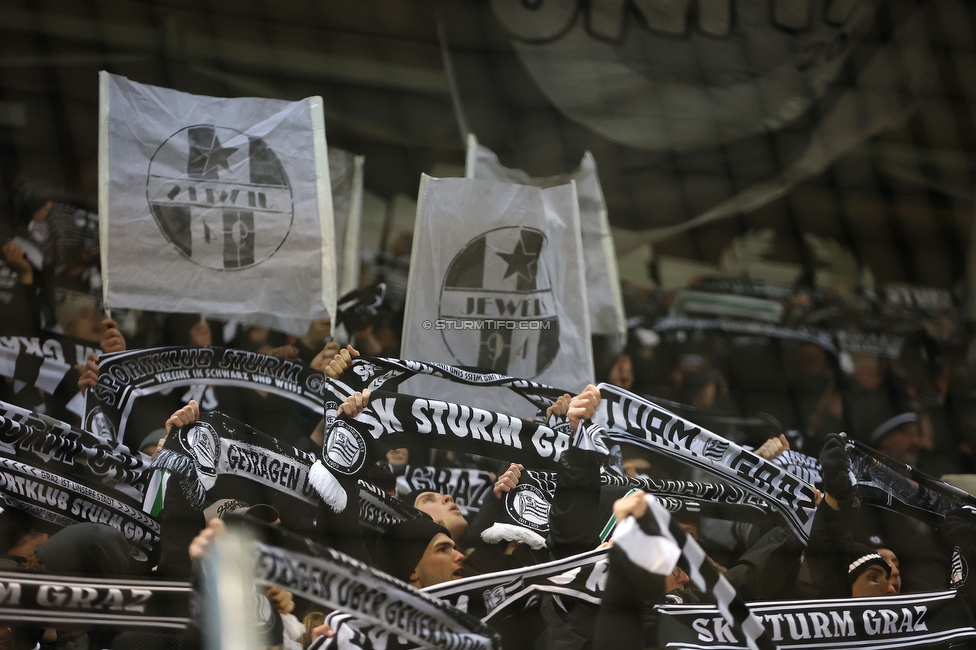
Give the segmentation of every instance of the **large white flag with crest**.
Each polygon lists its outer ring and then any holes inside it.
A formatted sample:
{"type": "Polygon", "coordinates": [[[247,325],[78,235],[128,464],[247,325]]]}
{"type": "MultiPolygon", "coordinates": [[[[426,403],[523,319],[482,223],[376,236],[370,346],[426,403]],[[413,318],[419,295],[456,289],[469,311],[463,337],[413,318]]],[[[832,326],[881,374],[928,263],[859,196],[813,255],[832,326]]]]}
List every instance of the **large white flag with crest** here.
{"type": "MultiPolygon", "coordinates": [[[[576,189],[574,182],[546,189],[502,182],[452,178],[436,179],[423,175],[420,187],[404,319],[402,353],[405,358],[467,366],[547,383],[573,391],[579,391],[594,378],[576,189]]],[[[440,398],[522,415],[535,414],[527,402],[504,389],[479,391],[419,376],[403,384],[405,393],[435,394],[440,398]]]]}
{"type": "Polygon", "coordinates": [[[321,97],[294,102],[257,98],[212,98],[146,85],[103,72],[100,76],[99,195],[103,288],[106,305],[172,312],[204,312],[211,315],[270,315],[283,319],[311,319],[335,315],[336,273],[332,199],[321,97]]]}
{"type": "Polygon", "coordinates": [[[468,134],[465,177],[523,184],[544,188],[576,181],[588,297],[588,310],[592,334],[626,334],[626,323],[615,251],[606,205],[598,177],[595,159],[589,151],[585,153],[579,167],[571,172],[549,177],[532,177],[522,170],[507,168],[500,163],[494,152],[479,143],[473,134],[468,134]]]}

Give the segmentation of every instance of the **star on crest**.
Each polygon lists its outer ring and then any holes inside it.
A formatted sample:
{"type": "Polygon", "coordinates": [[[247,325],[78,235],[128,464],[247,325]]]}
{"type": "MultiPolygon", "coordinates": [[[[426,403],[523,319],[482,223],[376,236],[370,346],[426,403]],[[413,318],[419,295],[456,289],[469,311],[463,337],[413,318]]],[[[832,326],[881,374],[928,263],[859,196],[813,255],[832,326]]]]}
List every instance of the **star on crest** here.
{"type": "Polygon", "coordinates": [[[503,279],[507,278],[516,273],[527,282],[534,285],[538,269],[539,252],[532,253],[526,252],[523,240],[520,238],[517,243],[515,248],[512,253],[507,253],[495,252],[500,257],[508,264],[503,279]]]}
{"type": "Polygon", "coordinates": [[[217,178],[217,169],[221,167],[225,170],[229,171],[228,157],[237,151],[239,147],[222,147],[218,138],[215,134],[208,150],[196,144],[190,146],[189,157],[189,164],[190,168],[198,167],[203,162],[201,176],[205,178],[217,178]]]}

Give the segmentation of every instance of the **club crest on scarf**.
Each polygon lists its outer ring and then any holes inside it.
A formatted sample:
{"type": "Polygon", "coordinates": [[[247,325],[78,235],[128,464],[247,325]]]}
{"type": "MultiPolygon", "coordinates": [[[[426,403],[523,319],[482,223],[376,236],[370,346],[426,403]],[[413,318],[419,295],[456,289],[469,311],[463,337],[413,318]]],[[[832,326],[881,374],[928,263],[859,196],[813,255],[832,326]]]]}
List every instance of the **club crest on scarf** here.
{"type": "Polygon", "coordinates": [[[85,419],[83,428],[92,433],[99,438],[106,441],[114,441],[117,439],[116,430],[110,418],[105,414],[101,408],[96,406],[87,413],[85,419]]]}
{"type": "Polygon", "coordinates": [[[192,427],[181,429],[178,435],[179,443],[187,453],[195,458],[197,465],[197,471],[207,477],[215,478],[217,474],[217,463],[220,452],[220,439],[218,433],[210,424],[198,420],[192,427]]]}
{"type": "Polygon", "coordinates": [[[324,462],[330,468],[345,475],[354,475],[362,468],[367,456],[365,440],[358,431],[341,420],[335,420],[329,431],[329,436],[325,446],[324,455],[324,462]]]}
{"type": "Polygon", "coordinates": [[[503,603],[512,595],[522,590],[525,582],[520,578],[516,578],[506,583],[495,586],[485,590],[483,594],[486,611],[490,612],[503,603]]]}
{"type": "Polygon", "coordinates": [[[548,238],[538,229],[515,226],[495,229],[474,238],[454,257],[445,275],[440,296],[439,317],[448,324],[441,332],[446,346],[459,364],[529,378],[537,377],[552,363],[559,349],[559,325],[550,273],[543,254],[548,238]]]}
{"type": "Polygon", "coordinates": [[[547,532],[550,506],[550,500],[538,487],[524,483],[520,483],[504,497],[504,505],[507,512],[513,521],[532,530],[547,532]]]}
{"type": "Polygon", "coordinates": [[[243,269],[260,263],[271,257],[282,245],[290,232],[294,215],[292,191],[284,169],[277,156],[262,139],[226,127],[210,125],[196,125],[183,128],[172,135],[158,148],[150,161],[147,182],[147,196],[153,216],[165,237],[184,257],[198,265],[220,271],[243,269]]]}

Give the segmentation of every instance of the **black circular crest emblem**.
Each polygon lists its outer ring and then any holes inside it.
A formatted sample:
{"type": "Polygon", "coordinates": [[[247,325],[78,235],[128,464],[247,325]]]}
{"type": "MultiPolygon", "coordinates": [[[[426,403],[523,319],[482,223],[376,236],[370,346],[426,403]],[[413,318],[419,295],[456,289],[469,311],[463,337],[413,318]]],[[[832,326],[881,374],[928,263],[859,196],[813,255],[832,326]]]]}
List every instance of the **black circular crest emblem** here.
{"type": "Polygon", "coordinates": [[[522,483],[506,494],[504,501],[505,508],[511,519],[519,525],[538,532],[547,532],[549,527],[549,512],[551,505],[545,494],[538,487],[522,483]]]}
{"type": "Polygon", "coordinates": [[[479,368],[524,378],[536,378],[553,362],[559,350],[559,324],[550,270],[546,266],[544,252],[548,239],[541,230],[524,226],[501,227],[484,233],[468,242],[452,260],[443,280],[440,296],[438,317],[448,325],[441,331],[444,343],[459,365],[479,368]]]}
{"type": "Polygon", "coordinates": [[[284,243],[290,231],[294,217],[292,189],[280,160],[263,139],[226,127],[205,124],[185,127],[167,138],[158,148],[150,160],[147,181],[147,198],[154,218],[161,232],[183,257],[200,266],[220,271],[240,270],[259,264],[274,255],[284,243]]]}
{"type": "Polygon", "coordinates": [[[84,429],[92,433],[103,440],[112,441],[116,441],[116,429],[113,423],[100,407],[96,406],[86,414],[84,425],[84,429]]]}
{"type": "Polygon", "coordinates": [[[324,450],[324,462],[329,468],[346,475],[355,475],[363,466],[366,459],[366,444],[361,434],[354,428],[342,420],[336,419],[329,431],[324,450]]]}

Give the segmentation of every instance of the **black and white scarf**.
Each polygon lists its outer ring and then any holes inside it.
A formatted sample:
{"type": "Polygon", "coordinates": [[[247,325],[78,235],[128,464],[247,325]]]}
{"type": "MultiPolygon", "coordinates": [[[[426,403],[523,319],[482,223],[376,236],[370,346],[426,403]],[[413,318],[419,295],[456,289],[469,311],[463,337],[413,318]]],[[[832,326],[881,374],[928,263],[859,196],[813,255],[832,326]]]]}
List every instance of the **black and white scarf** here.
{"type": "Polygon", "coordinates": [[[100,487],[107,486],[140,501],[144,496],[149,458],[142,454],[132,454],[125,446],[107,443],[91,433],[50,417],[0,401],[0,454],[32,463],[64,476],[69,476],[100,487]]]}
{"type": "MultiPolygon", "coordinates": [[[[642,477],[629,477],[603,472],[601,478],[601,486],[643,491],[656,498],[659,504],[673,514],[686,513],[715,518],[764,523],[775,517],[776,513],[766,501],[731,485],[687,481],[659,480],[642,477]]],[[[535,543],[534,548],[541,548],[545,538],[549,533],[549,515],[558,481],[556,473],[525,469],[522,473],[518,484],[502,496],[502,514],[496,524],[482,533],[482,539],[490,543],[502,540],[535,543]]],[[[612,536],[615,521],[612,515],[601,529],[600,538],[604,542],[612,536]]]]}
{"type": "Polygon", "coordinates": [[[688,575],[694,585],[714,600],[722,619],[743,639],[751,650],[774,650],[775,646],[763,627],[761,620],[752,614],[733,586],[717,570],[709,561],[704,551],[695,540],[686,534],[666,509],[660,506],[653,497],[647,497],[648,512],[639,519],[629,517],[618,525],[614,537],[615,548],[620,549],[631,563],[651,573],[665,576],[677,565],[688,575]]]}
{"type": "Polygon", "coordinates": [[[359,488],[360,526],[378,532],[383,532],[391,525],[409,519],[419,518],[425,515],[415,508],[406,504],[398,498],[389,495],[380,489],[361,479],[358,483],[359,488]]]}
{"type": "Polygon", "coordinates": [[[541,564],[450,581],[423,589],[428,593],[487,622],[506,608],[536,593],[551,593],[595,604],[600,604],[607,579],[607,549],[603,548],[541,564]]]}
{"type": "Polygon", "coordinates": [[[337,512],[344,511],[354,491],[355,479],[363,476],[376,461],[385,458],[385,453],[392,448],[421,445],[433,449],[445,449],[495,458],[543,469],[556,470],[559,456],[569,447],[570,437],[567,432],[504,414],[434,399],[377,391],[371,395],[369,404],[354,420],[346,417],[335,418],[328,427],[321,461],[313,468],[312,478],[322,498],[337,512]],[[342,486],[342,493],[337,495],[333,487],[338,479],[342,486]]]}
{"type": "Polygon", "coordinates": [[[219,476],[237,476],[274,490],[276,494],[286,497],[296,507],[318,505],[318,496],[309,479],[309,472],[314,459],[311,454],[285,444],[219,412],[213,411],[202,415],[200,419],[172,432],[152,463],[153,470],[168,470],[179,477],[179,483],[189,505],[194,508],[203,509],[209,491],[214,488],[219,476]]]}
{"type": "Polygon", "coordinates": [[[189,604],[192,588],[189,582],[170,582],[155,580],[109,579],[2,571],[0,575],[0,620],[11,623],[63,628],[118,627],[129,629],[181,629],[190,625],[189,604]]]}
{"type": "MultiPolygon", "coordinates": [[[[284,526],[288,527],[291,521],[312,517],[321,499],[316,487],[322,483],[313,477],[314,455],[281,442],[221,413],[215,411],[205,414],[197,421],[172,432],[151,466],[154,470],[167,470],[178,476],[181,489],[191,507],[202,509],[209,500],[208,493],[221,475],[244,478],[273,491],[280,497],[276,501],[284,526]]],[[[396,522],[419,516],[419,512],[364,481],[356,483],[360,501],[360,524],[372,530],[381,531],[396,522]]],[[[146,494],[146,506],[156,500],[156,494],[146,494]]]]}
{"type": "Polygon", "coordinates": [[[356,358],[351,369],[337,380],[327,379],[324,374],[301,364],[254,352],[217,347],[183,347],[173,346],[101,355],[98,382],[85,396],[85,428],[108,439],[122,440],[134,401],[139,397],[183,386],[202,384],[243,387],[269,392],[294,401],[316,411],[325,411],[327,425],[333,420],[340,404],[355,391],[367,388],[374,392],[384,387],[392,389],[413,375],[424,374],[477,387],[488,386],[508,387],[543,410],[565,392],[536,382],[492,373],[481,373],[443,364],[384,358],[356,358]]]}
{"type": "Polygon", "coordinates": [[[63,422],[43,417],[21,408],[0,402],[0,498],[6,506],[20,509],[44,521],[59,526],[90,522],[108,525],[120,531],[130,543],[133,559],[147,561],[154,557],[153,548],[159,536],[159,524],[141,510],[141,491],[144,487],[145,458],[127,454],[125,448],[106,448],[94,437],[63,422]]]}
{"type": "Polygon", "coordinates": [[[417,375],[426,375],[477,388],[492,387],[501,387],[509,389],[527,400],[543,411],[560,396],[568,392],[540,383],[496,373],[482,372],[475,370],[433,362],[374,357],[359,357],[354,360],[351,368],[338,380],[352,391],[360,391],[366,387],[372,392],[379,390],[393,391],[406,380],[417,375]]]}
{"type": "Polygon", "coordinates": [[[178,387],[199,384],[242,387],[269,392],[289,399],[320,413],[330,401],[334,410],[350,393],[341,391],[341,386],[327,380],[323,374],[302,364],[259,353],[218,347],[167,347],[107,354],[101,357],[97,383],[86,395],[84,426],[100,436],[122,441],[134,401],[139,397],[178,387]]]}
{"type": "Polygon", "coordinates": [[[768,502],[780,515],[794,534],[804,542],[808,537],[815,511],[813,487],[787,471],[743,448],[626,390],[605,383],[598,385],[603,398],[591,423],[584,423],[574,442],[577,447],[605,453],[611,443],[634,445],[669,456],[683,463],[719,476],[745,491],[768,502]]]}
{"type": "Polygon", "coordinates": [[[145,562],[154,557],[153,548],[159,537],[159,523],[142,511],[139,503],[126,495],[108,490],[95,483],[86,483],[68,478],[39,467],[0,455],[0,498],[6,507],[16,508],[49,523],[64,527],[79,523],[91,522],[108,525],[122,533],[130,543],[130,552],[135,560],[145,562]]]}
{"type": "Polygon", "coordinates": [[[98,350],[89,342],[51,333],[43,333],[39,335],[0,337],[0,376],[7,377],[42,390],[52,393],[58,388],[68,371],[75,365],[84,364],[89,354],[98,350]]]}
{"type": "Polygon", "coordinates": [[[274,527],[260,527],[264,541],[256,542],[255,582],[260,586],[277,587],[322,606],[350,614],[389,633],[421,646],[453,650],[500,650],[500,640],[494,631],[476,618],[385,573],[338,552],[274,527]]]}
{"type": "MultiPolygon", "coordinates": [[[[601,601],[607,578],[607,549],[597,549],[586,553],[546,563],[450,581],[422,589],[422,591],[486,623],[506,610],[523,602],[526,607],[532,606],[533,597],[546,593],[572,598],[598,605],[601,601]]],[[[342,650],[366,650],[399,646],[388,633],[360,617],[343,611],[337,611],[327,616],[326,621],[337,634],[328,646],[342,650]]]]}
{"type": "MultiPolygon", "coordinates": [[[[974,622],[960,594],[956,590],[865,598],[763,602],[748,604],[753,615],[761,621],[770,640],[780,648],[841,649],[860,647],[875,650],[890,650],[915,648],[942,649],[970,647],[976,637],[974,622]]],[[[655,608],[660,613],[658,646],[685,650],[701,650],[705,648],[746,649],[746,638],[726,621],[714,605],[660,605],[655,608]]]]}
{"type": "Polygon", "coordinates": [[[846,445],[850,468],[855,477],[859,493],[865,501],[890,509],[937,526],[949,511],[967,506],[976,506],[976,497],[960,489],[938,480],[903,463],[891,459],[862,443],[849,439],[846,445]]]}
{"type": "Polygon", "coordinates": [[[833,340],[829,333],[821,330],[801,328],[790,328],[761,322],[732,320],[714,320],[710,319],[668,316],[657,321],[653,326],[654,331],[661,333],[682,330],[696,331],[715,330],[729,333],[756,336],[762,336],[779,339],[803,341],[813,343],[836,356],[838,352],[833,340]]]}

